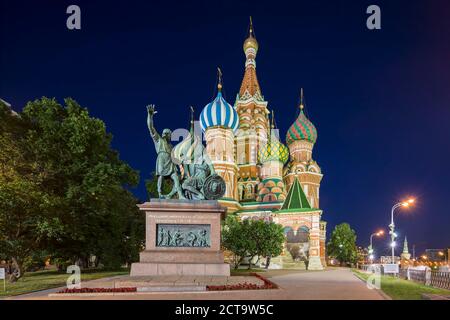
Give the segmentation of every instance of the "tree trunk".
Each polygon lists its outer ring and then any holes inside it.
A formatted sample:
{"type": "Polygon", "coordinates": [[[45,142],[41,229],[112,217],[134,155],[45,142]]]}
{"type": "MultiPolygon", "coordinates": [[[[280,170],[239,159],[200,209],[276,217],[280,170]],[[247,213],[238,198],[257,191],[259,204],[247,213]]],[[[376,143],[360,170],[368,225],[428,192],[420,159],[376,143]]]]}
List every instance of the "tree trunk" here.
{"type": "Polygon", "coordinates": [[[250,270],[252,265],[252,261],[254,257],[255,256],[251,256],[249,260],[249,265],[248,270],[250,270]]]}
{"type": "Polygon", "coordinates": [[[242,257],[238,257],[240,258],[236,259],[235,268],[235,270],[237,270],[241,264],[244,258],[242,257]]]}
{"type": "Polygon", "coordinates": [[[268,269],[270,264],[271,258],[271,256],[267,256],[266,260],[266,264],[265,269],[268,269]]]}
{"type": "Polygon", "coordinates": [[[237,255],[234,255],[233,261],[234,263],[234,269],[237,270],[239,266],[240,258],[239,259],[237,255]]]}
{"type": "Polygon", "coordinates": [[[94,264],[94,268],[98,268],[99,262],[99,258],[96,254],[94,264]]]}

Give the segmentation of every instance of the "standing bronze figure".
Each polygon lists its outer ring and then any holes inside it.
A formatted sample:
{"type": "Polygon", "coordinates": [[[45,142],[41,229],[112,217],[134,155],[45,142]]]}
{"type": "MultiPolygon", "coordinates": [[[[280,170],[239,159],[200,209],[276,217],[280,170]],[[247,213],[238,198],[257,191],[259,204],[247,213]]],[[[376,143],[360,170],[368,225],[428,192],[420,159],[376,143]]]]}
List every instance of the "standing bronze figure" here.
{"type": "Polygon", "coordinates": [[[154,105],[149,105],[147,108],[148,115],[147,120],[148,129],[153,140],[157,154],[155,173],[158,178],[157,187],[158,194],[160,199],[171,199],[177,192],[179,199],[184,199],[180,184],[177,167],[173,162],[171,157],[172,147],[170,140],[171,138],[171,130],[166,128],[162,131],[162,135],[159,135],[154,126],[153,118],[156,113],[154,105]],[[170,177],[173,182],[173,187],[170,193],[166,195],[162,195],[162,184],[165,177],[170,177]]]}

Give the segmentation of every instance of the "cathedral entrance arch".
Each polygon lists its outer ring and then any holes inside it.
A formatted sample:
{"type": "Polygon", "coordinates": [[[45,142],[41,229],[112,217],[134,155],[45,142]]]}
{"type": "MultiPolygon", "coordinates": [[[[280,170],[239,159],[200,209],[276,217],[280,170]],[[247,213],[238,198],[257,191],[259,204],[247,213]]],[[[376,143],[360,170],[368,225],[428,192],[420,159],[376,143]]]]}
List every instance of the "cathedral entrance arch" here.
{"type": "Polygon", "coordinates": [[[292,227],[288,226],[286,227],[284,227],[284,234],[286,238],[287,243],[291,243],[295,242],[295,233],[292,227]]]}
{"type": "Polygon", "coordinates": [[[299,243],[308,243],[309,241],[309,228],[306,226],[301,226],[297,229],[296,234],[296,242],[299,243]]]}

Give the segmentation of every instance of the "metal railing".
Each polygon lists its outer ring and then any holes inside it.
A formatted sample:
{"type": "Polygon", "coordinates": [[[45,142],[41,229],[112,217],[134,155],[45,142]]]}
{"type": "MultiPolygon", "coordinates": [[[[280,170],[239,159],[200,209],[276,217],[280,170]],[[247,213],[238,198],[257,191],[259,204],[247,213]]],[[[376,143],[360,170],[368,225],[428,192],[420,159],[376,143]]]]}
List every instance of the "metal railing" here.
{"type": "Polygon", "coordinates": [[[431,271],[431,286],[440,288],[445,289],[450,289],[450,272],[431,271]]]}
{"type": "MultiPolygon", "coordinates": [[[[438,288],[446,289],[450,290],[450,272],[446,271],[419,270],[409,269],[406,268],[402,269],[401,267],[398,274],[399,278],[416,282],[424,285],[431,286],[438,288]]],[[[363,271],[368,272],[370,265],[359,265],[358,268],[363,271]]],[[[380,265],[381,274],[384,274],[383,266],[380,265]]]]}

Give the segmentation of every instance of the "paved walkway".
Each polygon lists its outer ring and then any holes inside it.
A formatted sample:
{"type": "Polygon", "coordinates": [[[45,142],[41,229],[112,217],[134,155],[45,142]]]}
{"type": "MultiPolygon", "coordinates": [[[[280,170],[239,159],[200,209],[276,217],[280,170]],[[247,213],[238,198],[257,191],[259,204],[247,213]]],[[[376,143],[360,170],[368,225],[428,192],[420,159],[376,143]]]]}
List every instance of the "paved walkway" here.
{"type": "MultiPolygon", "coordinates": [[[[142,293],[114,295],[101,297],[95,296],[83,297],[83,299],[150,300],[156,299],[183,300],[212,300],[216,299],[253,300],[261,299],[266,300],[272,299],[283,300],[384,300],[383,295],[378,291],[368,289],[365,283],[355,276],[349,269],[341,268],[330,268],[323,271],[272,270],[262,274],[280,287],[280,289],[264,290],[234,291],[210,292],[180,292],[142,293]]],[[[53,289],[16,297],[14,299],[49,299],[48,294],[52,292],[58,291],[58,289],[53,289]]],[[[80,299],[80,297],[64,297],[64,299],[80,299]]],[[[51,297],[51,299],[62,299],[58,298],[51,297]]]]}

